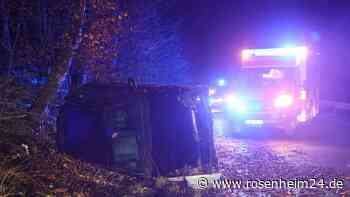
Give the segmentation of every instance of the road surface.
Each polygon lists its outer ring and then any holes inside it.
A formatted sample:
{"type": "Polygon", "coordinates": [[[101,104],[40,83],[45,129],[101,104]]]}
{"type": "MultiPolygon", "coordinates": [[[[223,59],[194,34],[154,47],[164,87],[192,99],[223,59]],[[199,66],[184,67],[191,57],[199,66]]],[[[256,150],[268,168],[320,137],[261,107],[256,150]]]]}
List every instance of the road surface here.
{"type": "MultiPolygon", "coordinates": [[[[295,130],[295,134],[291,136],[284,133],[280,130],[269,128],[264,128],[244,130],[238,133],[227,129],[223,123],[224,119],[217,117],[214,118],[214,129],[217,135],[216,140],[217,152],[220,168],[226,177],[245,180],[250,179],[264,180],[281,178],[286,179],[325,179],[329,181],[335,179],[341,180],[344,184],[343,189],[325,189],[297,190],[291,193],[285,191],[275,190],[266,192],[273,196],[295,195],[302,194],[307,196],[311,195],[332,196],[350,196],[350,117],[346,114],[339,115],[339,114],[330,113],[320,115],[312,121],[306,124],[300,126],[295,130]],[[221,137],[223,133],[227,137],[221,137]]],[[[262,194],[251,191],[258,196],[262,194]]],[[[238,196],[244,196],[246,193],[242,193],[238,196]]],[[[236,192],[233,196],[237,196],[236,192]]],[[[252,196],[251,192],[248,196],[252,196]]]]}

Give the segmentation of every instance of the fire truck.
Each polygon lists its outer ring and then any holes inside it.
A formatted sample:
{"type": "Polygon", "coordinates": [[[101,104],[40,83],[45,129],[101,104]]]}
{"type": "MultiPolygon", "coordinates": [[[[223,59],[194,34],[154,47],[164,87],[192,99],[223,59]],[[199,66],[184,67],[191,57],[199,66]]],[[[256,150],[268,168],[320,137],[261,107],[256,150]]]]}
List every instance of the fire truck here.
{"type": "Polygon", "coordinates": [[[306,47],[302,46],[301,47],[287,48],[251,49],[246,49],[241,52],[241,64],[240,71],[232,89],[228,91],[222,100],[223,110],[226,119],[233,123],[234,129],[238,131],[245,127],[253,127],[270,126],[280,128],[286,131],[293,131],[298,124],[309,120],[316,116],[319,112],[319,92],[320,72],[318,66],[316,53],[306,47]]]}

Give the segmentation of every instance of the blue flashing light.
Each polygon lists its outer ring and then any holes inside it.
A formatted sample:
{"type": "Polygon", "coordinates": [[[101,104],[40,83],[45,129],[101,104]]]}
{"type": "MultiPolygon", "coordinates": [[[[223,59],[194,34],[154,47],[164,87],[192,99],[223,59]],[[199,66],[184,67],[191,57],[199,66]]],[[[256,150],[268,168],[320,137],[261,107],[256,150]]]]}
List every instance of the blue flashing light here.
{"type": "Polygon", "coordinates": [[[257,111],[261,111],[262,107],[259,103],[255,103],[253,106],[254,110],[257,111]]]}
{"type": "Polygon", "coordinates": [[[209,105],[211,105],[215,102],[214,99],[215,98],[209,98],[209,105]]]}
{"type": "Polygon", "coordinates": [[[217,83],[218,83],[218,86],[225,86],[226,85],[226,81],[223,79],[219,79],[217,83]]]}
{"type": "Polygon", "coordinates": [[[293,44],[286,44],[282,47],[285,48],[294,48],[297,47],[293,44]]]}
{"type": "Polygon", "coordinates": [[[239,98],[236,97],[232,95],[230,95],[226,97],[226,102],[228,109],[240,114],[242,114],[246,112],[247,112],[248,108],[248,105],[239,98]]]}
{"type": "Polygon", "coordinates": [[[247,107],[248,109],[247,104],[246,106],[243,102],[241,105],[237,106],[236,106],[235,110],[236,109],[235,111],[241,114],[247,112],[247,107]]]}

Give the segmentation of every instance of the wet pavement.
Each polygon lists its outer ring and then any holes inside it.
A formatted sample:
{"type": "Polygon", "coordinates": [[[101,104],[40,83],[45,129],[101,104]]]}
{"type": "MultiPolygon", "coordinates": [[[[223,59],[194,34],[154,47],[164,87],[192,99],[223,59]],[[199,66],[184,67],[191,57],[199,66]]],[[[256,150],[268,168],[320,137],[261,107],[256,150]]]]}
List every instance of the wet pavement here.
{"type": "Polygon", "coordinates": [[[216,117],[214,121],[214,125],[217,137],[216,138],[217,155],[219,160],[219,166],[222,172],[226,177],[231,179],[254,180],[265,180],[282,178],[285,179],[324,179],[329,181],[335,179],[343,181],[345,186],[341,189],[296,189],[292,191],[282,189],[241,191],[237,190],[233,191],[225,191],[225,196],[285,196],[289,195],[294,196],[350,196],[350,117],[333,114],[321,114],[313,120],[298,127],[293,134],[287,134],[281,130],[270,128],[266,128],[248,129],[237,132],[230,130],[222,117],[216,117]]]}

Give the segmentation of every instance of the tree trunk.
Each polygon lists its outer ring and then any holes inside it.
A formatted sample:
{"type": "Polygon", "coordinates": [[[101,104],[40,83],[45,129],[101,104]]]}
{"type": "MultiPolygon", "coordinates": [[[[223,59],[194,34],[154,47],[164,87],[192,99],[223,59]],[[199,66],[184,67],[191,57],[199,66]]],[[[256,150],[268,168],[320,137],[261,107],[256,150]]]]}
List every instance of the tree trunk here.
{"type": "Polygon", "coordinates": [[[86,0],[80,0],[80,22],[78,26],[77,25],[78,30],[73,43],[71,47],[70,46],[70,51],[65,58],[61,65],[54,65],[52,73],[50,76],[47,84],[43,87],[35,105],[33,109],[35,113],[40,114],[40,121],[41,119],[40,128],[40,133],[43,137],[47,137],[47,133],[45,131],[45,126],[47,122],[49,117],[49,113],[48,106],[55,96],[59,86],[68,74],[71,69],[73,61],[77,53],[79,48],[82,41],[82,35],[86,20],[86,0]]]}
{"type": "MultiPolygon", "coordinates": [[[[9,54],[7,69],[7,73],[10,74],[12,67],[14,55],[14,48],[12,42],[10,31],[10,23],[9,12],[5,6],[5,0],[2,0],[1,3],[1,9],[3,25],[2,36],[2,43],[3,48],[5,48],[9,54]]],[[[17,29],[19,29],[18,27],[17,29]]],[[[18,33],[17,31],[16,33],[18,33]]]]}

